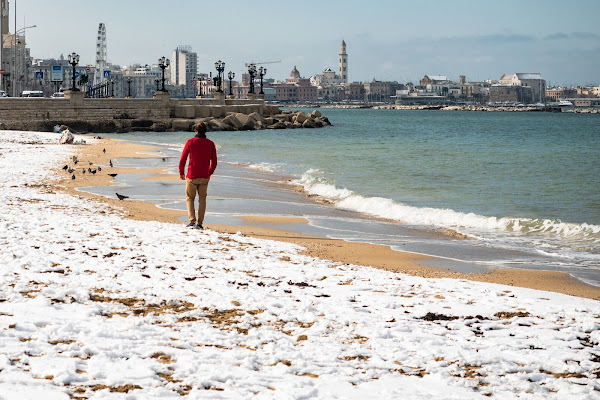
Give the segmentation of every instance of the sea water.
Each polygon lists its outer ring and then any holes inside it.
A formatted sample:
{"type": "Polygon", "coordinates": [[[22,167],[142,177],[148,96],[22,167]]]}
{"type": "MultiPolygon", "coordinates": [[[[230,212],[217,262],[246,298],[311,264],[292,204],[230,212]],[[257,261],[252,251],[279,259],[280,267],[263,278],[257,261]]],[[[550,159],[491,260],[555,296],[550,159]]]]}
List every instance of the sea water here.
{"type": "MultiPolygon", "coordinates": [[[[390,245],[396,249],[434,255],[461,263],[482,266],[550,269],[570,272],[589,282],[600,285],[600,128],[598,115],[557,113],[342,109],[320,109],[332,122],[334,126],[320,129],[270,130],[243,132],[209,132],[208,136],[218,145],[220,165],[214,179],[207,216],[262,215],[298,215],[306,217],[311,223],[302,233],[320,234],[331,237],[390,245]],[[290,184],[302,186],[308,194],[332,203],[325,205],[300,200],[290,184]]],[[[179,153],[190,132],[173,133],[143,133],[120,135],[115,137],[161,145],[162,162],[176,174],[179,153]]],[[[181,190],[172,182],[134,184],[130,178],[125,184],[130,195],[147,191],[164,193],[156,201],[177,208],[185,209],[181,190]],[[163,191],[150,189],[147,185],[169,187],[163,191]]],[[[136,163],[157,163],[153,159],[136,163]]]]}

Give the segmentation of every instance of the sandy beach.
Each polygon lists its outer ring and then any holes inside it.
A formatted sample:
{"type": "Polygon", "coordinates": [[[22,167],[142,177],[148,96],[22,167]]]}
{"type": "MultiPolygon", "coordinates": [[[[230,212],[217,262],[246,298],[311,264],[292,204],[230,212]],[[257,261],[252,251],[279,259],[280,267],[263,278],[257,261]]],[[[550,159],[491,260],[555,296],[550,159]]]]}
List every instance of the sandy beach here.
{"type": "MultiPolygon", "coordinates": [[[[84,137],[86,145],[60,146],[54,133],[0,131],[0,362],[0,397],[4,400],[43,399],[112,399],[187,398],[238,399],[242,398],[375,399],[383,398],[480,400],[489,398],[572,399],[590,400],[599,397],[600,301],[557,293],[451,277],[447,271],[421,267],[425,257],[391,251],[387,248],[299,235],[276,227],[306,224],[303,218],[244,217],[240,226],[209,226],[209,230],[188,229],[178,218],[182,212],[166,212],[149,203],[84,195],[77,187],[111,183],[107,173],[125,173],[129,170],[108,166],[110,160],[120,157],[146,157],[151,149],[84,137]],[[74,179],[60,167],[73,164],[72,155],[79,157],[74,179]],[[84,166],[98,172],[82,174],[84,166]],[[275,226],[258,229],[251,224],[275,226]]],[[[558,289],[566,277],[543,273],[550,285],[558,289]]],[[[519,272],[507,271],[506,279],[521,280],[519,272]]],[[[482,275],[496,279],[502,272],[482,275]]]]}
{"type": "MultiPolygon", "coordinates": [[[[298,218],[239,216],[247,223],[243,226],[210,225],[209,228],[218,232],[231,233],[241,232],[245,235],[297,244],[305,248],[304,253],[310,256],[351,264],[369,266],[426,278],[442,278],[463,279],[549,291],[598,300],[600,300],[600,287],[589,285],[565,273],[560,272],[519,269],[495,269],[485,273],[461,273],[446,269],[427,267],[418,262],[427,256],[391,250],[388,246],[349,242],[321,237],[311,237],[280,229],[276,225],[293,223],[306,224],[306,219],[298,218]],[[257,223],[272,225],[272,229],[252,225],[257,223]]],[[[160,208],[153,204],[134,200],[123,201],[75,190],[81,187],[99,185],[109,185],[112,179],[105,174],[78,174],[77,179],[71,180],[69,175],[57,167],[56,172],[62,178],[58,182],[57,190],[64,190],[68,193],[82,195],[113,205],[117,205],[125,209],[127,218],[137,220],[182,223],[178,218],[186,216],[185,212],[160,208]]],[[[84,166],[90,162],[110,169],[110,173],[152,173],[146,180],[179,180],[178,176],[168,173],[164,170],[124,168],[108,168],[108,160],[126,157],[150,157],[154,148],[113,139],[104,138],[93,144],[80,147],[78,156],[84,166]]],[[[206,209],[210,211],[210,201],[206,209]]]]}

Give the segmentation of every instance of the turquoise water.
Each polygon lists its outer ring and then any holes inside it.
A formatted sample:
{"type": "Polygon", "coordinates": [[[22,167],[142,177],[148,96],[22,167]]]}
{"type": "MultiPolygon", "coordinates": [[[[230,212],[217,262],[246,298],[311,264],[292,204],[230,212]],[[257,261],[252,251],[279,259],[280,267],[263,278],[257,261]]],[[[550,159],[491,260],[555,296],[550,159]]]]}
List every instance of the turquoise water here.
{"type": "MultiPolygon", "coordinates": [[[[352,211],[389,220],[398,225],[432,231],[448,230],[466,235],[474,245],[528,253],[525,261],[521,260],[519,267],[556,265],[600,271],[600,116],[592,114],[369,110],[320,109],[335,126],[320,129],[274,130],[243,132],[210,132],[209,136],[219,147],[220,162],[230,166],[226,173],[241,176],[238,169],[246,169],[244,174],[279,177],[289,176],[310,193],[334,203],[335,209],[352,211]],[[539,264],[530,260],[541,256],[539,264]]],[[[154,134],[121,135],[117,137],[165,144],[175,166],[178,152],[190,133],[154,134]]],[[[365,241],[380,242],[370,234],[363,237],[365,241]]],[[[486,260],[498,263],[506,254],[486,260]]],[[[314,220],[313,225],[324,226],[326,222],[314,220]]],[[[351,240],[360,240],[360,234],[352,234],[351,240]]],[[[219,166],[217,176],[224,171],[219,166]]]]}

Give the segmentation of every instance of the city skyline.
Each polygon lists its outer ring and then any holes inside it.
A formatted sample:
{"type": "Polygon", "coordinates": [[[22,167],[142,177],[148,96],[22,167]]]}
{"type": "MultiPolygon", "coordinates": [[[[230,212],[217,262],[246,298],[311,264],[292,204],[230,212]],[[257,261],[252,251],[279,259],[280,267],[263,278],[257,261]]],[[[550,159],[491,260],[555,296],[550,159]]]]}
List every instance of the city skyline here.
{"type": "MultiPolygon", "coordinates": [[[[189,45],[198,53],[198,72],[214,72],[214,62],[220,59],[226,62],[226,71],[231,70],[241,77],[245,63],[252,61],[282,61],[267,66],[269,78],[285,79],[295,65],[305,78],[329,68],[337,70],[339,46],[343,39],[347,44],[349,81],[385,80],[416,83],[424,75],[445,75],[454,80],[465,74],[469,81],[498,80],[503,73],[524,72],[540,72],[551,85],[574,85],[597,84],[600,61],[600,28],[594,22],[600,2],[583,0],[568,4],[557,1],[503,1],[500,6],[485,3],[473,8],[474,3],[464,0],[451,2],[334,1],[325,3],[309,0],[287,3],[266,0],[249,3],[239,0],[228,1],[227,7],[213,7],[211,3],[177,0],[170,2],[168,7],[156,0],[119,2],[106,0],[97,8],[91,7],[94,16],[81,8],[81,2],[63,0],[51,3],[39,0],[16,0],[17,29],[32,25],[37,26],[26,31],[27,44],[34,58],[51,58],[77,51],[83,64],[95,64],[96,29],[101,21],[107,25],[108,61],[116,65],[155,64],[160,56],[169,57],[178,45],[189,45]]],[[[10,0],[10,28],[13,32],[15,0],[10,0]]]]}

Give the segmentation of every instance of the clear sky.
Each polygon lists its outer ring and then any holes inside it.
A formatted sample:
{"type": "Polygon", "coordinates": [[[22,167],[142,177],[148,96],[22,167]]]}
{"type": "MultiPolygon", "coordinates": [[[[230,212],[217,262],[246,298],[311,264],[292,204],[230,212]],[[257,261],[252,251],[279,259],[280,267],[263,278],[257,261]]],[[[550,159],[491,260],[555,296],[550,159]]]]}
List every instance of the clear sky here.
{"type": "Polygon", "coordinates": [[[425,75],[446,75],[455,81],[462,74],[470,81],[497,79],[504,73],[539,72],[553,85],[600,84],[600,0],[452,0],[419,1],[389,0],[231,0],[227,1],[175,0],[10,0],[11,33],[14,29],[14,7],[16,2],[17,29],[36,24],[37,28],[27,29],[27,42],[34,58],[55,58],[75,51],[80,54],[82,64],[94,64],[97,26],[101,21],[107,25],[108,58],[111,63],[122,65],[155,63],[163,54],[169,58],[177,45],[190,45],[199,55],[199,72],[214,72],[214,62],[220,59],[226,62],[226,71],[233,70],[239,78],[244,70],[244,62],[281,60],[281,63],[269,64],[267,77],[285,79],[295,65],[305,78],[329,68],[336,71],[340,42],[346,40],[349,59],[349,77],[351,81],[394,80],[401,82],[416,82],[425,75]]]}

